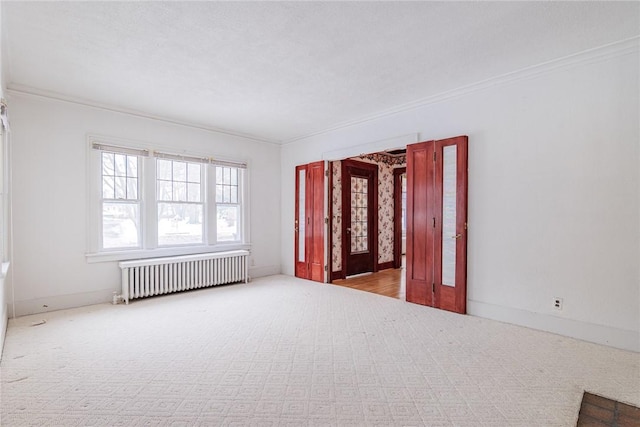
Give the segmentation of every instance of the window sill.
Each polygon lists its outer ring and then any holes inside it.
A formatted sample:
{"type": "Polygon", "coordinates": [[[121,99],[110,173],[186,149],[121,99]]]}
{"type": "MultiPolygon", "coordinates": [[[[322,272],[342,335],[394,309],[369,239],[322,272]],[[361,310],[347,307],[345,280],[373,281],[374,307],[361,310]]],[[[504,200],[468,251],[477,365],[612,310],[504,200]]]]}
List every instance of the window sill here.
{"type": "Polygon", "coordinates": [[[231,243],[229,244],[220,244],[213,246],[195,246],[183,247],[163,248],[136,250],[128,250],[107,252],[89,253],[85,255],[87,263],[95,263],[121,261],[150,258],[171,256],[190,255],[196,254],[218,252],[243,249],[250,250],[251,246],[249,243],[231,243]]]}

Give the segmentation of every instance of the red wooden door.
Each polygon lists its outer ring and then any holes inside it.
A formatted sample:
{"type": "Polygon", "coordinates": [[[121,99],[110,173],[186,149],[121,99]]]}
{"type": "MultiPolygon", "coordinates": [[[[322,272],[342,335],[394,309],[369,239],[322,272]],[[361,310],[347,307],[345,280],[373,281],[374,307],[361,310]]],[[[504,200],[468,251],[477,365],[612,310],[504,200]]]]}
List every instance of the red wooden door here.
{"type": "Polygon", "coordinates": [[[343,274],[346,276],[369,272],[377,271],[378,235],[377,227],[378,221],[378,170],[377,165],[351,160],[343,160],[342,166],[343,226],[342,240],[343,256],[343,274]]]}
{"type": "Polygon", "coordinates": [[[406,301],[424,305],[433,306],[433,256],[434,228],[433,223],[435,200],[433,182],[434,173],[433,146],[433,141],[407,145],[407,224],[406,257],[406,301]]]}
{"type": "Polygon", "coordinates": [[[324,160],[296,167],[295,212],[295,242],[294,246],[295,256],[295,276],[324,283],[324,255],[325,239],[324,232],[325,228],[324,213],[325,170],[324,160]]]}
{"type": "Polygon", "coordinates": [[[415,144],[407,146],[407,301],[418,303],[460,313],[466,313],[466,261],[467,239],[467,179],[468,138],[463,136],[448,139],[415,144]]]}

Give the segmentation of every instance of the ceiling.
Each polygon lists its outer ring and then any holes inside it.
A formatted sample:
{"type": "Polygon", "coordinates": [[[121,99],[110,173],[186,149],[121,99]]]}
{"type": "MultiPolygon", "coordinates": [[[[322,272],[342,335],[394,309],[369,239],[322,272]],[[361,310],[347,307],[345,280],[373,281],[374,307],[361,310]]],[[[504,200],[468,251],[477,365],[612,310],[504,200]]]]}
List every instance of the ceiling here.
{"type": "Polygon", "coordinates": [[[640,35],[640,2],[104,2],[1,2],[6,54],[6,78],[9,89],[43,93],[134,111],[278,143],[287,142],[492,77],[621,40],[640,35]]]}

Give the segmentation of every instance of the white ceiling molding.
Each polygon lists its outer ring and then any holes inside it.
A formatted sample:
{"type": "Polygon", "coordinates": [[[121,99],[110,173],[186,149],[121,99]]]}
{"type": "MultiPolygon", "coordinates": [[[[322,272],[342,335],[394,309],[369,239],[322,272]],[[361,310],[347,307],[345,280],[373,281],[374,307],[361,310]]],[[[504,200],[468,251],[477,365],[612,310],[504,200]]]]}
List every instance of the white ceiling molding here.
{"type": "Polygon", "coordinates": [[[207,125],[178,120],[167,117],[157,116],[140,111],[133,110],[117,106],[109,105],[87,100],[77,98],[13,83],[7,84],[7,93],[20,96],[20,95],[53,100],[111,112],[133,116],[150,120],[159,121],[175,125],[221,134],[252,140],[258,142],[279,145],[279,141],[270,140],[256,136],[230,130],[217,128],[207,125]]]}
{"type": "Polygon", "coordinates": [[[290,144],[311,137],[324,134],[341,129],[393,115],[402,112],[416,109],[498,86],[509,84],[516,81],[530,79],[562,69],[582,64],[590,63],[635,53],[640,49],[640,36],[638,36],[581,52],[562,58],[511,72],[482,81],[402,105],[361,118],[340,123],[332,127],[285,141],[281,144],[290,144]]]}

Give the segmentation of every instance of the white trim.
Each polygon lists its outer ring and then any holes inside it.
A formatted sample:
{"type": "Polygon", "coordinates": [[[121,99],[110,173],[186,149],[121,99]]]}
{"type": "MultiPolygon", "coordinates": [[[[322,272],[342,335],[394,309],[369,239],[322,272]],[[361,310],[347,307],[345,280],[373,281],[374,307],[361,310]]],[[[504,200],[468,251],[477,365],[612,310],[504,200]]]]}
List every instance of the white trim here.
{"type": "Polygon", "coordinates": [[[140,111],[93,101],[76,97],[36,88],[20,84],[10,83],[7,88],[7,93],[14,95],[23,95],[32,97],[43,98],[59,101],[115,113],[127,115],[150,120],[157,121],[204,131],[246,139],[261,143],[276,145],[280,145],[280,141],[273,140],[253,135],[215,127],[208,125],[185,121],[147,113],[140,111]]]}
{"type": "MultiPolygon", "coordinates": [[[[89,292],[62,295],[25,300],[16,301],[16,316],[21,316],[33,314],[93,305],[100,304],[111,304],[114,293],[120,293],[122,287],[118,282],[113,288],[105,289],[89,292]]],[[[280,266],[272,265],[267,266],[255,267],[249,269],[249,274],[251,278],[255,278],[280,274],[280,266]]]]}
{"type": "Polygon", "coordinates": [[[640,353],[640,333],[636,331],[626,330],[609,326],[596,324],[548,315],[510,307],[501,306],[473,300],[467,300],[467,313],[475,316],[527,327],[604,345],[640,353]]]}
{"type": "Polygon", "coordinates": [[[585,63],[593,62],[637,52],[640,36],[636,36],[615,42],[537,64],[447,91],[393,107],[379,112],[352,120],[338,123],[332,126],[313,132],[284,140],[276,140],[206,125],[178,120],[146,113],[140,111],[92,101],[15,83],[10,83],[7,87],[7,94],[44,98],[137,117],[215,133],[248,139],[257,142],[281,146],[295,143],[310,137],[324,134],[358,124],[364,123],[396,114],[408,110],[412,110],[496,86],[510,83],[519,80],[535,77],[539,75],[585,63]]]}
{"type": "Polygon", "coordinates": [[[268,265],[270,266],[249,267],[249,275],[250,279],[261,277],[277,275],[281,274],[281,267],[278,265],[268,265]]]}
{"type": "Polygon", "coordinates": [[[282,141],[282,145],[292,144],[307,138],[324,134],[341,129],[394,115],[404,111],[413,110],[430,105],[439,103],[453,98],[457,98],[468,94],[511,83],[520,80],[529,79],[558,70],[588,63],[604,60],[637,52],[639,47],[640,35],[580,52],[534,65],[493,77],[477,82],[400,105],[352,120],[341,122],[318,131],[302,135],[282,141]]]}
{"type": "Polygon", "coordinates": [[[137,259],[144,259],[162,257],[191,255],[222,252],[236,250],[251,250],[251,243],[234,243],[232,244],[202,245],[198,246],[166,247],[153,249],[129,250],[89,253],[85,254],[86,262],[90,263],[111,262],[118,261],[118,262],[137,259]]]}
{"type": "Polygon", "coordinates": [[[22,316],[53,311],[106,303],[112,301],[113,295],[120,292],[120,285],[116,284],[113,288],[94,291],[52,296],[25,300],[16,300],[16,311],[15,316],[22,316]]]}
{"type": "Polygon", "coordinates": [[[419,134],[417,133],[408,134],[399,136],[370,142],[340,149],[329,151],[322,153],[322,160],[332,161],[343,160],[347,158],[360,156],[366,154],[400,148],[404,148],[408,145],[419,141],[419,134]]]}

